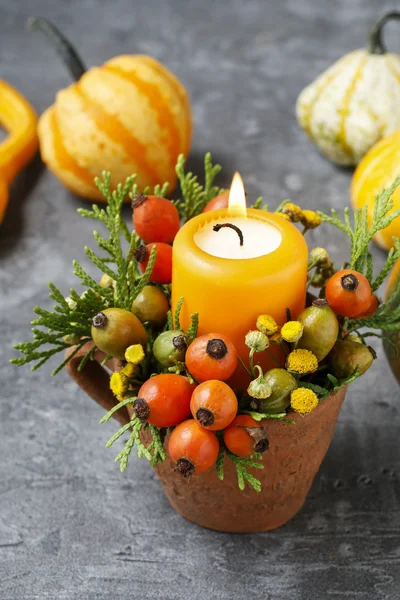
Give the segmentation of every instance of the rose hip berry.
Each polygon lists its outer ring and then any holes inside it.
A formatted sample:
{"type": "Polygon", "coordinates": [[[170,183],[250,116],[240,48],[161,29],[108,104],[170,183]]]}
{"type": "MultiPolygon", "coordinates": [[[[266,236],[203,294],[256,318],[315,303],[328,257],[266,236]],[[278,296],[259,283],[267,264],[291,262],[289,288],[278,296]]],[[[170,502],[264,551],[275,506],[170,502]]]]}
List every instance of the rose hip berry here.
{"type": "Polygon", "coordinates": [[[168,427],[176,425],[188,417],[190,413],[190,401],[195,385],[190,383],[187,377],[174,374],[162,374],[152,377],[143,384],[138,393],[138,397],[133,403],[133,413],[142,421],[158,427],[168,427]]]}
{"type": "Polygon", "coordinates": [[[180,227],[180,219],[178,211],[171,201],[162,197],[151,195],[140,194],[135,196],[132,203],[133,213],[133,221],[136,233],[147,243],[152,242],[172,243],[180,227]]]}
{"type": "Polygon", "coordinates": [[[371,288],[367,279],[362,273],[349,269],[344,269],[336,273],[328,280],[325,291],[326,299],[329,303],[330,307],[338,314],[344,317],[354,318],[364,313],[367,309],[370,301],[371,293],[371,288]]]}
{"type": "Polygon", "coordinates": [[[151,251],[154,246],[156,247],[156,252],[157,252],[155,264],[151,276],[151,281],[156,283],[165,284],[171,283],[172,279],[172,247],[165,243],[159,243],[157,242],[139,246],[136,251],[134,257],[138,262],[141,272],[145,271],[148,264],[151,251]]]}
{"type": "Polygon", "coordinates": [[[229,191],[228,191],[214,197],[212,200],[210,200],[203,210],[202,212],[204,213],[215,210],[223,209],[228,207],[229,197],[229,191]]]}
{"type": "Polygon", "coordinates": [[[193,474],[202,472],[214,465],[217,459],[219,451],[219,442],[214,432],[205,430],[195,421],[191,419],[180,423],[173,431],[169,439],[168,447],[170,458],[176,465],[175,470],[184,477],[188,477],[193,474]]]}
{"type": "Polygon", "coordinates": [[[235,394],[231,388],[224,382],[216,380],[212,380],[201,383],[193,393],[190,404],[190,409],[193,416],[200,426],[212,430],[221,430],[228,426],[233,420],[237,413],[238,407],[238,402],[235,394]]]}
{"type": "Polygon", "coordinates": [[[223,435],[225,444],[230,451],[234,454],[241,457],[248,457],[255,453],[261,453],[267,450],[269,445],[265,432],[261,423],[256,421],[250,415],[238,415],[224,431],[223,435]]]}
{"type": "Polygon", "coordinates": [[[212,333],[196,338],[190,345],[186,354],[186,364],[189,372],[198,382],[202,382],[215,379],[223,381],[227,380],[234,372],[238,363],[237,352],[234,345],[226,336],[216,333],[212,333]]]}

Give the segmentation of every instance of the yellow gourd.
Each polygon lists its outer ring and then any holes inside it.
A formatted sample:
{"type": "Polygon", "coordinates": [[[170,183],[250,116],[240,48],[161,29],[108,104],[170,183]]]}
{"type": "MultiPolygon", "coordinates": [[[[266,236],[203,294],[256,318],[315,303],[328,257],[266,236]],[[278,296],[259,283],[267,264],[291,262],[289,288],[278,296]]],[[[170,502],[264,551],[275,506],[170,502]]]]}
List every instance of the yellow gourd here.
{"type": "MultiPolygon", "coordinates": [[[[351,200],[354,209],[362,208],[366,203],[368,206],[368,216],[371,224],[374,209],[375,197],[383,188],[389,187],[400,174],[400,129],[380,141],[367,153],[354,172],[351,184],[351,200]]],[[[384,249],[389,250],[393,245],[393,237],[400,237],[400,217],[396,217],[389,226],[375,234],[374,241],[384,249]]],[[[397,187],[393,194],[394,210],[400,210],[400,187],[397,187]]]]}
{"type": "Polygon", "coordinates": [[[186,90],[172,73],[156,60],[146,55],[124,55],[111,59],[101,66],[86,71],[82,62],[70,44],[53,25],[44,19],[30,19],[30,27],[39,29],[55,42],[57,50],[67,62],[77,82],[57,93],[55,102],[40,118],[38,129],[42,159],[53,173],[73,192],[83,197],[100,201],[104,200],[93,181],[104,169],[111,172],[114,186],[133,173],[137,174],[136,181],[140,189],[168,181],[172,190],[176,184],[175,166],[179,153],[188,154],[191,137],[191,108],[186,90]]]}
{"type": "Polygon", "coordinates": [[[382,28],[390,19],[400,19],[400,12],[393,11],[383,16],[371,31],[368,49],[355,50],[341,58],[300,93],[297,102],[297,116],[299,124],[319,149],[333,161],[342,165],[356,165],[371,147],[380,139],[400,127],[400,55],[387,52],[382,41],[382,28]]]}

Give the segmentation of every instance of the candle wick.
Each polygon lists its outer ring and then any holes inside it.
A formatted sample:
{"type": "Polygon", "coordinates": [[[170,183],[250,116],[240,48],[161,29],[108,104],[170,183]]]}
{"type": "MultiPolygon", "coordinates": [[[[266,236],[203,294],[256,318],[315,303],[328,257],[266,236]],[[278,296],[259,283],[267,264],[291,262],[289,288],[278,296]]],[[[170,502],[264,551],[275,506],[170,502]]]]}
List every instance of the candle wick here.
{"type": "Polygon", "coordinates": [[[229,223],[224,223],[222,224],[217,224],[213,226],[213,230],[217,232],[226,227],[232,229],[238,234],[240,242],[240,246],[243,246],[244,242],[244,238],[241,229],[237,226],[233,224],[229,223]]]}

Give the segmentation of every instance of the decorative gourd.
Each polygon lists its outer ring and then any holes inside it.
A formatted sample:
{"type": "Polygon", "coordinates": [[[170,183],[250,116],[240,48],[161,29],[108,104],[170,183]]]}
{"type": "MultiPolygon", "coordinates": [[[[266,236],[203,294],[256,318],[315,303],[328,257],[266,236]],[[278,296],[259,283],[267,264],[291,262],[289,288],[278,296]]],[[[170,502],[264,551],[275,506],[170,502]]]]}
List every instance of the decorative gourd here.
{"type": "MultiPolygon", "coordinates": [[[[369,221],[371,222],[373,214],[376,195],[385,187],[389,187],[400,174],[400,129],[380,141],[369,151],[359,164],[354,173],[351,184],[351,198],[354,209],[360,208],[367,204],[369,221]]],[[[393,236],[400,238],[400,217],[396,217],[387,228],[375,233],[374,240],[377,244],[387,250],[393,247],[393,236]]],[[[392,196],[394,206],[393,210],[400,210],[400,189],[396,188],[392,196]]]]}
{"type": "MultiPolygon", "coordinates": [[[[394,331],[392,332],[385,332],[385,336],[389,339],[384,339],[383,343],[385,352],[392,370],[400,386],[400,331],[394,331]],[[397,354],[394,347],[397,347],[397,354]]],[[[386,302],[388,300],[395,289],[400,282],[400,259],[396,264],[389,279],[385,297],[386,302]]]]}
{"type": "Polygon", "coordinates": [[[141,190],[168,180],[171,191],[176,185],[175,166],[179,153],[188,154],[191,137],[191,108],[186,90],[175,76],[160,63],[151,57],[143,55],[122,55],[107,61],[104,65],[87,70],[71,45],[51,23],[44,19],[30,19],[29,26],[40,30],[56,44],[57,51],[65,59],[76,82],[65,89],[57,93],[55,103],[41,115],[38,129],[42,158],[52,172],[73,192],[83,197],[100,201],[104,200],[93,181],[105,168],[112,173],[112,186],[133,173],[137,174],[136,182],[141,190]]]}
{"type": "Polygon", "coordinates": [[[382,16],[371,31],[368,48],[354,51],[341,58],[300,93],[297,102],[297,116],[299,124],[319,149],[333,161],[342,165],[356,165],[371,147],[384,136],[400,128],[400,55],[387,52],[382,41],[382,28],[390,19],[400,19],[400,13],[395,11],[382,16]]]}
{"type": "Polygon", "coordinates": [[[0,78],[0,125],[8,132],[8,136],[0,144],[0,225],[3,219],[9,198],[9,187],[13,179],[32,158],[38,149],[37,128],[37,116],[32,106],[18,91],[5,81],[0,78]]]}

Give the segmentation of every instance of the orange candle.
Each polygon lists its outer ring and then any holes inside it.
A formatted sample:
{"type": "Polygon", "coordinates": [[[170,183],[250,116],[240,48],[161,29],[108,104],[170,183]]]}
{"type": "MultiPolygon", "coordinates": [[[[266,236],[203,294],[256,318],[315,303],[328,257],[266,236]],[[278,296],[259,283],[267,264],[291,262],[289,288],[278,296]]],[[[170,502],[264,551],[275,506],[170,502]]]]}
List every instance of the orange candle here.
{"type": "MultiPolygon", "coordinates": [[[[229,208],[202,214],[188,221],[177,234],[173,247],[172,307],[173,312],[180,298],[184,297],[181,315],[181,326],[186,329],[189,325],[191,313],[199,312],[199,335],[207,333],[219,333],[227,335],[235,345],[242,360],[248,365],[249,350],[244,343],[245,334],[256,327],[257,317],[262,314],[272,315],[279,325],[286,321],[286,309],[290,308],[293,319],[304,309],[307,277],[308,251],[304,238],[295,226],[278,214],[252,209],[246,209],[244,191],[238,180],[234,180],[229,199],[229,208]],[[239,229],[243,236],[242,241],[237,230],[226,226],[227,221],[239,229]],[[215,224],[224,226],[215,230],[215,224]]],[[[234,384],[245,389],[250,381],[240,364],[234,378],[234,384]]],[[[255,363],[261,364],[264,369],[278,366],[264,353],[255,355],[255,363]]]]}

